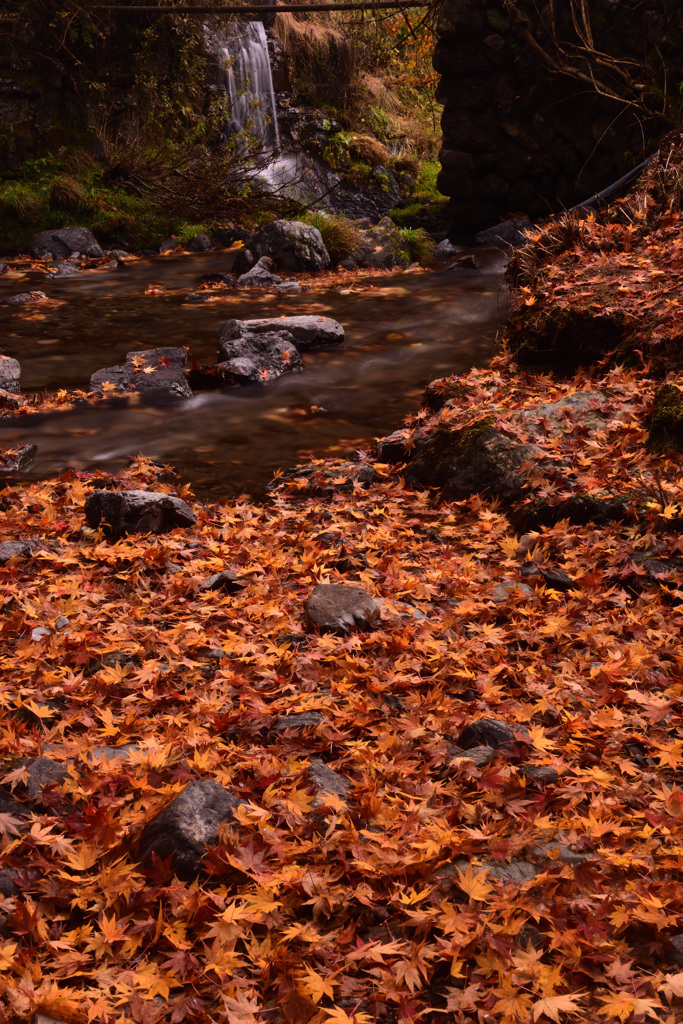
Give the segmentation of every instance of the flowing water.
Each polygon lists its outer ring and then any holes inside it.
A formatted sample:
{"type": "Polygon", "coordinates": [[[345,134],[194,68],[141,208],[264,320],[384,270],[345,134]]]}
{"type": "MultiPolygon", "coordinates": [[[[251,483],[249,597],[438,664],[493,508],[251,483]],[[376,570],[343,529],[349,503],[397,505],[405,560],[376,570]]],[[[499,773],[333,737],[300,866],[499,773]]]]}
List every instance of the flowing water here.
{"type": "Polygon", "coordinates": [[[495,334],[506,313],[507,297],[502,278],[503,258],[498,252],[477,253],[482,269],[408,272],[373,279],[374,288],[355,292],[346,288],[289,296],[233,289],[219,293],[220,298],[194,306],[183,301],[200,274],[228,271],[234,254],[227,252],[139,260],[116,269],[87,272],[72,278],[46,281],[38,272],[0,277],[0,297],[38,288],[61,303],[52,308],[0,306],[1,351],[20,360],[24,392],[62,388],[87,390],[90,375],[97,369],[123,362],[129,350],[166,345],[186,345],[197,362],[214,362],[217,356],[217,327],[223,320],[315,313],[339,319],[347,332],[344,348],[305,354],[305,370],[263,385],[203,393],[171,406],[145,405],[133,400],[60,412],[0,418],[0,450],[27,443],[38,444],[38,455],[29,475],[45,477],[68,467],[118,469],[136,452],[173,464],[204,498],[247,492],[260,495],[276,469],[294,465],[311,452],[351,453],[396,428],[407,413],[417,408],[422,389],[432,378],[482,365],[492,352],[495,334]],[[145,294],[150,284],[164,286],[158,294],[145,294]]]}
{"type": "Polygon", "coordinates": [[[280,143],[274,91],[266,32],[262,22],[234,20],[219,28],[203,26],[207,44],[219,60],[218,84],[229,95],[231,112],[228,128],[230,134],[242,135],[246,139],[260,141],[262,155],[274,157],[280,151],[280,143]]]}

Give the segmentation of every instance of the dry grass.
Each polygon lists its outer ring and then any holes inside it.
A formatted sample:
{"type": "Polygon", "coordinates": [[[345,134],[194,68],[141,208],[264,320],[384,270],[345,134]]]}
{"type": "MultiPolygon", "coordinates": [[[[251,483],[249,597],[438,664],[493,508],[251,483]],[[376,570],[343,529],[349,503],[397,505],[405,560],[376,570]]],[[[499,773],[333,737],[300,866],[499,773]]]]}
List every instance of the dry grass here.
{"type": "Polygon", "coordinates": [[[77,212],[86,200],[86,193],[83,183],[71,175],[65,174],[55,178],[50,185],[48,201],[51,210],[62,209],[68,212],[77,212]]]}
{"type": "Polygon", "coordinates": [[[540,228],[528,243],[515,251],[508,264],[507,277],[512,287],[531,286],[539,283],[539,277],[555,256],[581,245],[587,246],[591,238],[590,228],[584,214],[568,212],[540,228]]]}
{"type": "Polygon", "coordinates": [[[326,24],[324,15],[319,15],[314,19],[309,17],[305,20],[301,20],[293,13],[285,12],[276,14],[272,28],[273,34],[283,46],[285,52],[299,52],[308,50],[309,54],[316,50],[322,49],[340,48],[348,45],[344,36],[341,32],[330,24],[326,24]]]}
{"type": "Polygon", "coordinates": [[[364,134],[354,134],[351,138],[349,145],[349,150],[351,155],[355,159],[374,166],[382,165],[386,166],[390,160],[390,155],[385,145],[372,136],[364,134]]]}
{"type": "Polygon", "coordinates": [[[399,114],[402,108],[400,100],[395,93],[388,89],[383,79],[376,75],[368,73],[363,73],[360,78],[360,87],[365,99],[373,106],[390,114],[399,114]]]}
{"type": "Polygon", "coordinates": [[[650,221],[654,215],[680,211],[683,207],[683,129],[679,129],[665,137],[661,144],[659,152],[654,158],[640,180],[632,198],[633,202],[639,204],[642,214],[650,221]]]}

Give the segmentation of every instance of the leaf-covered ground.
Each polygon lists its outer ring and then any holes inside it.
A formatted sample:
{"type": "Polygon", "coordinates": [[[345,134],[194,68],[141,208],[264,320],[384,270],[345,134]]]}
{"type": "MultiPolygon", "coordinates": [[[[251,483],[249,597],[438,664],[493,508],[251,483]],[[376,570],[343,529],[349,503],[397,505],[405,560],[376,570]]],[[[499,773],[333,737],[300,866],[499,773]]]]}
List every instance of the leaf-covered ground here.
{"type": "Polygon", "coordinates": [[[531,244],[512,257],[512,278],[520,287],[518,300],[509,325],[509,338],[512,349],[526,360],[549,359],[565,364],[612,358],[615,351],[620,361],[659,372],[683,368],[683,307],[679,293],[683,252],[682,208],[683,204],[683,133],[677,132],[665,139],[645,175],[630,194],[607,209],[571,213],[550,222],[536,233],[531,244]]]}
{"type": "Polygon", "coordinates": [[[509,437],[538,440],[565,464],[569,489],[625,495],[627,515],[622,523],[555,526],[519,536],[500,507],[478,496],[451,504],[405,484],[403,469],[375,463],[377,482],[345,492],[348,465],[322,461],[307,483],[290,480],[263,506],[245,500],[204,507],[180,489],[199,517],[195,527],[112,542],[85,527],[84,500],[94,486],[174,490],[173,476],[139,460],[120,479],[72,473],[47,483],[6,486],[0,495],[2,541],[33,539],[38,545],[1,567],[0,744],[4,784],[31,814],[1,813],[2,865],[16,891],[0,900],[0,975],[6,1020],[29,1020],[37,1009],[64,1021],[213,1022],[476,1022],[680,1020],[683,991],[683,809],[679,771],[683,755],[680,534],[683,485],[680,461],[647,454],[645,416],[655,384],[617,369],[598,381],[522,377],[502,361],[461,378],[468,397],[432,417],[421,411],[409,429],[465,426],[490,416],[509,437]],[[244,801],[195,880],[182,881],[161,861],[145,868],[135,857],[141,828],[194,778],[214,779],[244,801]],[[319,582],[354,583],[382,601],[379,628],[342,637],[305,632],[303,602],[319,582]],[[597,424],[568,416],[559,435],[530,409],[588,387],[601,393],[597,424]],[[515,739],[476,764],[458,745],[464,727],[493,718],[512,728],[515,739]],[[66,778],[29,797],[22,760],[43,754],[67,769],[66,778]],[[207,576],[231,567],[246,585],[235,595],[198,589],[207,576]],[[337,795],[320,791],[310,767],[322,761],[343,780],[337,795]],[[642,559],[657,555],[666,569],[649,573],[642,559]]]}

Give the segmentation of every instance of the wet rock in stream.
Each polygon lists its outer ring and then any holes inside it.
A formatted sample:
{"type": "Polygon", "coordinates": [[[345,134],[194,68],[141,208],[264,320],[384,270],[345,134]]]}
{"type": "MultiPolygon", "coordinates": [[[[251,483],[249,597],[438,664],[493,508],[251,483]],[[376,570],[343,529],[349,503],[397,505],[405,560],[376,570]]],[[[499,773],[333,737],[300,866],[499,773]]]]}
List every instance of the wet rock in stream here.
{"type": "Polygon", "coordinates": [[[150,396],[168,396],[174,398],[187,398],[193,395],[186,376],[187,358],[187,348],[166,346],[147,350],[128,352],[125,364],[102,369],[95,372],[91,377],[89,391],[94,392],[110,392],[129,393],[138,392],[150,396]]]}
{"type": "Polygon", "coordinates": [[[60,260],[48,264],[48,270],[44,275],[47,279],[71,277],[77,275],[81,272],[80,267],[73,262],[66,260],[60,260]]]}
{"type": "Polygon", "coordinates": [[[297,221],[277,220],[266,225],[250,240],[249,247],[256,261],[265,255],[274,260],[277,267],[289,271],[316,271],[329,268],[331,261],[320,232],[316,227],[297,221]]]}
{"type": "Polygon", "coordinates": [[[251,288],[256,287],[275,288],[284,283],[283,278],[273,273],[274,265],[273,260],[267,256],[262,256],[252,268],[239,275],[236,283],[239,288],[251,288]]]}
{"type": "Polygon", "coordinates": [[[251,337],[261,334],[273,333],[282,334],[287,341],[291,337],[299,351],[305,351],[325,347],[336,347],[344,344],[344,327],[333,318],[311,315],[298,316],[265,318],[250,320],[230,320],[220,324],[219,337],[221,341],[225,340],[251,337]]]}
{"type": "Polygon", "coordinates": [[[24,305],[30,303],[43,301],[47,300],[47,295],[43,292],[38,290],[28,292],[20,293],[10,296],[3,300],[4,304],[9,305],[24,305]]]}
{"type": "Polygon", "coordinates": [[[0,355],[0,389],[13,394],[20,394],[20,385],[21,367],[19,361],[11,357],[4,355],[0,355]]]}
{"type": "Polygon", "coordinates": [[[291,333],[285,330],[269,331],[262,333],[253,333],[240,327],[241,321],[227,321],[219,326],[219,352],[220,360],[218,368],[227,383],[240,383],[261,382],[275,379],[286,373],[302,371],[303,367],[302,360],[291,333]]]}

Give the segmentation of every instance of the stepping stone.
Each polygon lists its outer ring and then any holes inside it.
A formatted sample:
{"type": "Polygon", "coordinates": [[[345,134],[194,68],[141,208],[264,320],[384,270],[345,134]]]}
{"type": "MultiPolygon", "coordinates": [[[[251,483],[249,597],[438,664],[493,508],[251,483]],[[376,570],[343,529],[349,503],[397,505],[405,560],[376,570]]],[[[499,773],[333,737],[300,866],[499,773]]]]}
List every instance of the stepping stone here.
{"type": "Polygon", "coordinates": [[[344,635],[354,629],[367,630],[374,629],[380,623],[380,609],[372,596],[364,588],[342,584],[322,584],[315,587],[308,599],[305,610],[307,626],[312,630],[317,630],[322,633],[329,632],[344,635]]]}

